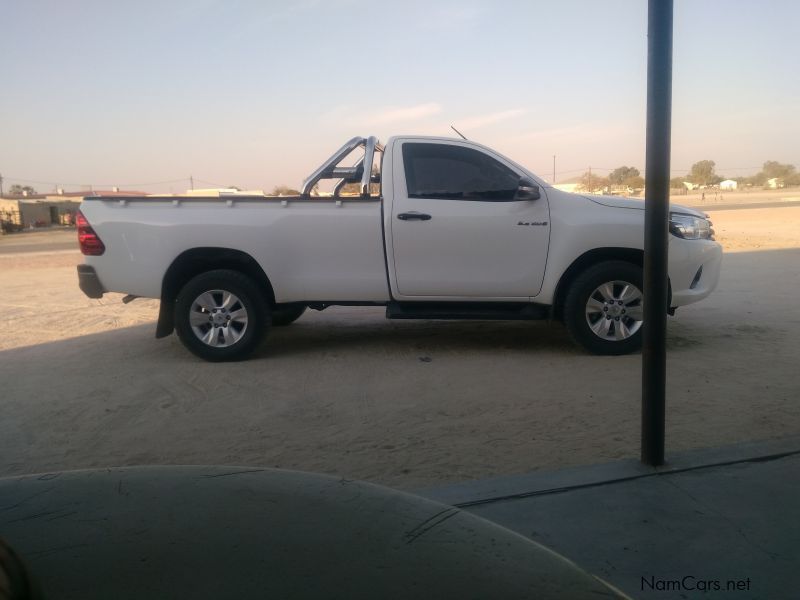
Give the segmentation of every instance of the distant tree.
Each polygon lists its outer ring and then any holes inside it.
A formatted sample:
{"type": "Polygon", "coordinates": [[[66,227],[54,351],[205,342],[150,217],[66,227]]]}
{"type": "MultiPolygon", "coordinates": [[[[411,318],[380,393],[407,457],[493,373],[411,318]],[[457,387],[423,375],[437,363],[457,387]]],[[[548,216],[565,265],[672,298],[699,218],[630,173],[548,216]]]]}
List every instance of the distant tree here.
{"type": "Polygon", "coordinates": [[[24,186],[17,184],[10,186],[9,193],[13,195],[21,195],[24,193],[31,195],[33,195],[37,193],[33,187],[29,186],[24,186]]]}
{"type": "Polygon", "coordinates": [[[715,162],[712,160],[703,160],[693,164],[690,170],[688,177],[689,181],[698,185],[712,185],[718,183],[723,180],[715,172],[715,162]]]}
{"type": "Polygon", "coordinates": [[[685,189],[684,181],[686,177],[674,177],[670,179],[670,188],[675,189],[685,189]]]}
{"type": "Polygon", "coordinates": [[[785,184],[791,185],[800,184],[800,173],[798,173],[795,166],[791,164],[783,164],[776,161],[766,161],[761,171],[746,179],[747,183],[756,186],[762,186],[766,184],[769,179],[776,178],[782,179],[785,184]]]}
{"type": "MultiPolygon", "coordinates": [[[[339,194],[343,196],[360,196],[361,192],[361,181],[345,183],[340,190],[339,194]]],[[[371,182],[369,187],[370,195],[378,195],[380,192],[380,184],[376,182],[371,182]]],[[[371,169],[371,174],[374,179],[380,174],[380,166],[374,164],[371,169]]]]}
{"type": "Polygon", "coordinates": [[[280,185],[274,187],[270,195],[277,196],[295,196],[300,195],[300,191],[289,187],[285,185],[280,185]]]}
{"type": "Polygon", "coordinates": [[[226,187],[228,188],[226,189],[232,189],[238,191],[243,191],[238,186],[230,185],[226,187]]]}
{"type": "MultiPolygon", "coordinates": [[[[339,192],[339,196],[360,196],[361,192],[361,182],[355,182],[353,183],[347,183],[343,185],[339,192]]],[[[378,196],[380,192],[380,183],[370,183],[370,196],[378,196]]]]}
{"type": "Polygon", "coordinates": [[[796,171],[795,166],[790,164],[783,164],[776,161],[766,161],[763,165],[762,173],[764,174],[766,179],[777,178],[787,178],[792,176],[796,171]]]}
{"type": "Polygon", "coordinates": [[[578,189],[589,192],[601,190],[608,186],[609,182],[608,178],[597,175],[587,171],[580,177],[578,189]]]}
{"type": "Polygon", "coordinates": [[[628,185],[624,182],[631,178],[640,176],[639,170],[634,167],[622,166],[612,171],[608,176],[609,183],[612,185],[628,185]]]}
{"type": "Polygon", "coordinates": [[[632,189],[643,189],[645,184],[644,178],[639,175],[637,170],[637,174],[630,176],[623,180],[622,184],[632,189]]]}
{"type": "Polygon", "coordinates": [[[344,184],[340,190],[339,194],[342,196],[356,196],[360,195],[361,184],[358,181],[353,183],[348,183],[344,184]]]}

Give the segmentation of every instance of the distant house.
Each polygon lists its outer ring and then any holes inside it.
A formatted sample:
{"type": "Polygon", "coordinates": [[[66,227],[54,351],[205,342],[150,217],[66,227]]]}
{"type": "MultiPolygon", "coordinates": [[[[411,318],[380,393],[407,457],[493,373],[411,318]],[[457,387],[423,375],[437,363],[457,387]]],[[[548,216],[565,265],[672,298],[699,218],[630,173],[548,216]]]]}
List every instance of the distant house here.
{"type": "Polygon", "coordinates": [[[691,182],[686,181],[682,181],[683,184],[689,192],[690,191],[700,187],[691,182]]]}
{"type": "Polygon", "coordinates": [[[766,187],[770,189],[778,189],[784,187],[784,182],[783,178],[772,178],[767,180],[766,187]]]}
{"type": "Polygon", "coordinates": [[[719,186],[720,190],[736,190],[738,187],[738,183],[734,180],[725,180],[720,182],[719,186]]]}
{"type": "Polygon", "coordinates": [[[74,223],[75,214],[84,198],[96,196],[118,196],[147,195],[143,192],[135,191],[122,191],[115,188],[111,190],[100,190],[73,192],[65,192],[59,189],[56,193],[46,194],[7,194],[0,198],[0,220],[4,232],[22,228],[41,227],[56,225],[70,225],[74,223]]]}
{"type": "Polygon", "coordinates": [[[611,185],[608,189],[607,193],[611,195],[630,195],[634,192],[633,188],[626,185],[611,185]]]}

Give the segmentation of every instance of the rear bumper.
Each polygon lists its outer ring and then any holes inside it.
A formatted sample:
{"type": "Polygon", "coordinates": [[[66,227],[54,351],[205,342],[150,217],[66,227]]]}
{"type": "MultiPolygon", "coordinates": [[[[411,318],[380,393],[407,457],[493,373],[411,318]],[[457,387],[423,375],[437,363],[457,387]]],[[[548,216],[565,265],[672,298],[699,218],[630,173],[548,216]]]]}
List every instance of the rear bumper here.
{"type": "Polygon", "coordinates": [[[101,298],[105,291],[99,279],[93,266],[83,264],[79,264],[77,268],[80,289],[90,298],[101,298]]]}

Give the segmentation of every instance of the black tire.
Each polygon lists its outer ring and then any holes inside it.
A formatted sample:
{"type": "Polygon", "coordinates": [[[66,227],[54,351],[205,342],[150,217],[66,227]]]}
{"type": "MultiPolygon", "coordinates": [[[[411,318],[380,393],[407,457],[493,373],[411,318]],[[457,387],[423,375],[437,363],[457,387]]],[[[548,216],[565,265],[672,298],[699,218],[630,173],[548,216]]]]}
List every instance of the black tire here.
{"type": "MultiPolygon", "coordinates": [[[[642,339],[641,319],[633,319],[630,315],[635,312],[638,317],[641,312],[641,294],[643,287],[643,277],[642,268],[634,264],[623,261],[607,261],[593,265],[576,277],[567,293],[563,310],[564,322],[573,340],[592,353],[600,355],[621,355],[635,352],[641,349],[642,339]],[[640,299],[628,304],[607,307],[605,302],[601,302],[602,294],[596,294],[601,285],[614,282],[621,282],[631,284],[637,288],[640,299]],[[602,303],[602,308],[595,309],[606,311],[610,308],[612,312],[587,314],[587,307],[594,292],[594,301],[602,303]],[[634,329],[633,333],[622,339],[608,339],[616,333],[623,334],[634,329]],[[592,325],[600,329],[607,328],[605,336],[592,330],[592,325]]],[[[611,287],[620,294],[624,288],[618,284],[611,287]]]]}
{"type": "Polygon", "coordinates": [[[177,335],[189,351],[201,358],[213,362],[242,360],[251,354],[263,339],[271,322],[269,306],[258,286],[247,276],[237,271],[221,269],[205,272],[191,279],[180,291],[176,299],[174,320],[177,335]],[[221,305],[225,298],[224,293],[230,294],[236,301],[226,308],[205,309],[203,305],[221,305]],[[212,302],[197,303],[207,292],[212,302]],[[209,323],[197,323],[205,319],[207,314],[209,323]],[[201,339],[201,333],[208,341],[201,339]],[[230,315],[236,315],[232,321],[230,315]]]}
{"type": "Polygon", "coordinates": [[[290,304],[288,305],[278,305],[273,308],[271,314],[273,326],[286,326],[291,324],[303,315],[307,308],[305,305],[298,305],[290,304]]]}

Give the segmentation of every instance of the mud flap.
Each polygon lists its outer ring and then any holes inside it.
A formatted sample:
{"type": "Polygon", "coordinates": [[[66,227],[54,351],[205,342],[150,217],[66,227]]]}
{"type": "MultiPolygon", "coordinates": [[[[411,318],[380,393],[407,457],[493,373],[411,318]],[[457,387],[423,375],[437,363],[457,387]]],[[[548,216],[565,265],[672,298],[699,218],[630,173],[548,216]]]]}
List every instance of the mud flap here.
{"type": "Polygon", "coordinates": [[[160,338],[166,337],[172,334],[174,330],[174,300],[169,300],[162,297],[160,304],[159,312],[155,337],[160,338]]]}

